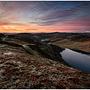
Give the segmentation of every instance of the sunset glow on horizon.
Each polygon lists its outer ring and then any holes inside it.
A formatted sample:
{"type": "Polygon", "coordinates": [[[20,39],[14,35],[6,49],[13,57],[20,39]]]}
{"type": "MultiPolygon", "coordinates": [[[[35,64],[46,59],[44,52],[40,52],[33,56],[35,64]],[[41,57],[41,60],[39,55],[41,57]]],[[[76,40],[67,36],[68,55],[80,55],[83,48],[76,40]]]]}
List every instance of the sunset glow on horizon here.
{"type": "Polygon", "coordinates": [[[25,32],[30,33],[49,32],[90,32],[90,10],[89,12],[90,7],[90,3],[89,1],[83,2],[84,1],[79,2],[73,1],[75,2],[65,1],[46,1],[36,1],[38,2],[32,1],[11,1],[13,2],[5,1],[0,1],[0,32],[5,33],[21,33],[25,32]]]}

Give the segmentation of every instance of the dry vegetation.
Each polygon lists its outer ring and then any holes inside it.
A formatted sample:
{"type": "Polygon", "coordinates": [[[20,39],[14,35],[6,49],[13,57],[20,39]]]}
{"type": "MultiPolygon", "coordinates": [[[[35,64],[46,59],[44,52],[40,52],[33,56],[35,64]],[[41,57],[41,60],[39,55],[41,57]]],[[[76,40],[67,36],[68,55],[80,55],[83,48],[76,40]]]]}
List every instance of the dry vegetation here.
{"type": "Polygon", "coordinates": [[[66,39],[62,40],[59,41],[55,42],[54,43],[54,44],[60,46],[61,47],[70,48],[74,49],[73,48],[82,50],[88,52],[86,51],[90,52],[90,40],[80,41],[76,40],[78,41],[73,41],[66,39]]]}
{"type": "Polygon", "coordinates": [[[45,58],[42,57],[38,55],[39,56],[34,56],[27,53],[21,49],[21,50],[12,47],[12,48],[8,46],[8,48],[0,48],[0,88],[89,88],[90,86],[90,74],[84,73],[72,68],[66,66],[62,64],[59,63],[61,62],[58,62],[45,58]],[[9,55],[7,53],[9,52],[13,52],[9,55]]]}

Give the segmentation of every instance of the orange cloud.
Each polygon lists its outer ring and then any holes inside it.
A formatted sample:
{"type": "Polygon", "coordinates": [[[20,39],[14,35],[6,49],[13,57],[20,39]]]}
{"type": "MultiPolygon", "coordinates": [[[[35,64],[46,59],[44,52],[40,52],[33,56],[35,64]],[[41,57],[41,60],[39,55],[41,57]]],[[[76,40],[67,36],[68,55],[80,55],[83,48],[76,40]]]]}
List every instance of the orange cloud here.
{"type": "Polygon", "coordinates": [[[73,21],[69,22],[64,22],[60,23],[62,22],[58,23],[57,23],[53,25],[44,25],[46,26],[42,25],[35,24],[29,23],[25,24],[15,23],[1,23],[0,26],[0,32],[2,32],[7,33],[5,32],[10,33],[10,32],[13,33],[11,32],[16,33],[14,32],[19,33],[22,32],[20,33],[27,32],[34,32],[32,33],[41,32],[70,32],[83,30],[84,32],[84,29],[89,28],[90,28],[90,26],[86,25],[88,26],[83,25],[83,22],[81,22],[77,21],[79,22],[73,21]],[[77,25],[78,22],[79,25],[77,25]]]}

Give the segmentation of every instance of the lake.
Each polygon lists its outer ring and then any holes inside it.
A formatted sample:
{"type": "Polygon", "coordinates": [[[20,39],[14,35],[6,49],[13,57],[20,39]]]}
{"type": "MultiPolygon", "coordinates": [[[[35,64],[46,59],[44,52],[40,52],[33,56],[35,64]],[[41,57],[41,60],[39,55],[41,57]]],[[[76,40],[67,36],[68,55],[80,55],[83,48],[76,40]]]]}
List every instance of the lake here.
{"type": "Polygon", "coordinates": [[[64,48],[66,49],[61,52],[60,53],[65,62],[71,66],[84,72],[89,72],[90,74],[90,55],[79,53],[81,52],[77,52],[67,48],[64,48]]]}

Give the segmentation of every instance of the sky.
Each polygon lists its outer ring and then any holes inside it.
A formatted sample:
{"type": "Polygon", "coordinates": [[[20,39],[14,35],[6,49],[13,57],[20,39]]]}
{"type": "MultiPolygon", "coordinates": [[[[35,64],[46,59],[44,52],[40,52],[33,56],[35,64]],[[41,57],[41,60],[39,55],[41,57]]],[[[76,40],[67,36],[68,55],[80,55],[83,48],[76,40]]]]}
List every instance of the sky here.
{"type": "Polygon", "coordinates": [[[0,1],[0,32],[12,32],[10,33],[15,32],[17,33],[28,32],[32,33],[47,32],[45,33],[50,32],[90,32],[90,1],[0,1]]]}

